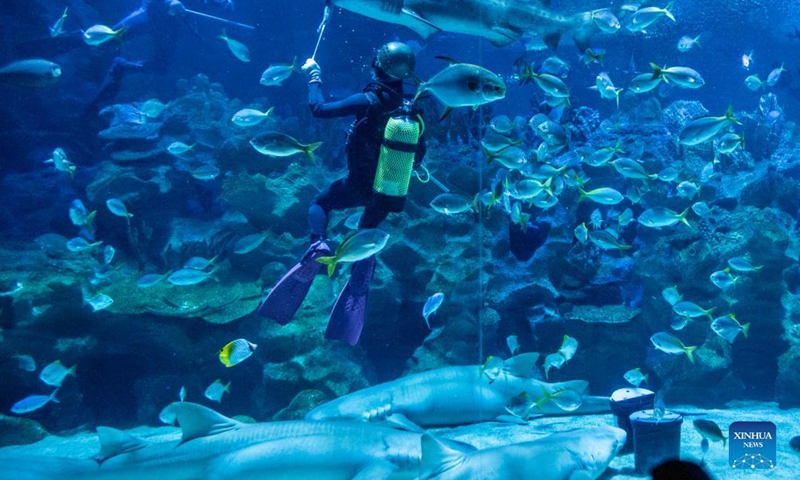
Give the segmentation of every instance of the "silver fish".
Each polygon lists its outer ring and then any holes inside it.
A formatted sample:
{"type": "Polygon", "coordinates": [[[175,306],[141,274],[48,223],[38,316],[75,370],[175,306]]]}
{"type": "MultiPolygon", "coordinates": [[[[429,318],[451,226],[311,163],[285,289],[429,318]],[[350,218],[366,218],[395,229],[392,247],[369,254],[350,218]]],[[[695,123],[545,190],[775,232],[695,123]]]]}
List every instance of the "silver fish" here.
{"type": "Polygon", "coordinates": [[[204,395],[210,400],[215,401],[221,403],[224,393],[230,393],[229,389],[231,382],[229,381],[227,385],[222,384],[221,380],[218,379],[206,388],[204,395]]]}
{"type": "Polygon", "coordinates": [[[201,283],[211,278],[217,279],[214,276],[216,269],[206,272],[193,269],[181,269],[171,274],[167,279],[168,282],[177,286],[187,286],[201,283]]]}
{"type": "Polygon", "coordinates": [[[29,413],[37,410],[43,407],[50,402],[60,403],[58,399],[54,396],[59,392],[57,388],[50,396],[38,395],[31,395],[15,403],[11,408],[12,413],[20,415],[29,413]]]}

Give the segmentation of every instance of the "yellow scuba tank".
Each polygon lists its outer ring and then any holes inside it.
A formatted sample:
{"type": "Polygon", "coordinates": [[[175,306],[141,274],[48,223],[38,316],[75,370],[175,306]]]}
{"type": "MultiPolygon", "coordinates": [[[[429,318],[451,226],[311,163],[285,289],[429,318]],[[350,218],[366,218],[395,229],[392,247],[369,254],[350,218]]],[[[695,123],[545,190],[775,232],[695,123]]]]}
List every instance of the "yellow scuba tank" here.
{"type": "Polygon", "coordinates": [[[413,117],[405,112],[399,115],[390,117],[387,122],[382,143],[373,187],[374,191],[388,196],[401,197],[406,196],[413,168],[419,140],[424,130],[424,125],[420,116],[413,117]]]}

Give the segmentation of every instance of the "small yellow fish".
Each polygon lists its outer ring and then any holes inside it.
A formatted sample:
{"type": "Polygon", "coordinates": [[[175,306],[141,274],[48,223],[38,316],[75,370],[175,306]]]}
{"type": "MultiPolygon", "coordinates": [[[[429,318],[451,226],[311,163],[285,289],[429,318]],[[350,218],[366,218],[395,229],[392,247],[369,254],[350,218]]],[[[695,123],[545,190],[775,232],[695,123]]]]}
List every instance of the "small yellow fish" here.
{"type": "Polygon", "coordinates": [[[235,366],[248,358],[252,355],[257,347],[258,346],[244,339],[238,339],[229,343],[222,348],[219,353],[219,359],[228,368],[235,366]]]}

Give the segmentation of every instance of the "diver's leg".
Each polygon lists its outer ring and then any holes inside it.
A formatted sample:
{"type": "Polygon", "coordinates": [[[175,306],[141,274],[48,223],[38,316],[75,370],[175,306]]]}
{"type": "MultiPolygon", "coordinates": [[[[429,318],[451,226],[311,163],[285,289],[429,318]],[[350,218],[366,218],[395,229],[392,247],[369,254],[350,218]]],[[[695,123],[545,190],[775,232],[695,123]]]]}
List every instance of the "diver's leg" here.
{"type": "Polygon", "coordinates": [[[308,214],[308,221],[311,238],[312,243],[327,238],[327,229],[330,211],[345,209],[363,205],[367,202],[362,191],[353,184],[354,183],[346,178],[338,180],[329,186],[326,190],[322,192],[312,201],[308,214]]]}
{"type": "MultiPolygon", "coordinates": [[[[355,345],[358,341],[363,328],[367,307],[369,288],[376,266],[376,258],[372,256],[354,263],[351,268],[350,278],[338,297],[331,313],[325,335],[329,339],[336,339],[345,341],[351,345],[355,345]]],[[[389,213],[402,211],[405,201],[405,197],[391,197],[379,194],[372,194],[366,206],[359,225],[359,229],[376,228],[387,217],[389,213]]]]}
{"type": "Polygon", "coordinates": [[[315,277],[321,270],[323,265],[316,261],[319,257],[332,255],[332,250],[326,237],[326,231],[328,220],[328,212],[336,209],[345,208],[357,200],[348,189],[346,179],[335,182],[315,198],[309,210],[309,223],[312,233],[312,244],[296,265],[289,270],[279,281],[267,296],[258,309],[258,314],[272,319],[281,324],[287,324],[299,308],[307,295],[315,277]]]}

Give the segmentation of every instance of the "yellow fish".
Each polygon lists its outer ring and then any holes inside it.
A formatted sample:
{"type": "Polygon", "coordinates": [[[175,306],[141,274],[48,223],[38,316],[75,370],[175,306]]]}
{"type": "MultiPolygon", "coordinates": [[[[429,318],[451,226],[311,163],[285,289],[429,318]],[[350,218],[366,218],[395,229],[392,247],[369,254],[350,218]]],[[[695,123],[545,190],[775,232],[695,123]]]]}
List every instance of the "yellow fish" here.
{"type": "Polygon", "coordinates": [[[258,346],[244,339],[238,339],[229,343],[222,348],[219,353],[219,360],[227,367],[232,367],[240,363],[250,357],[258,346]]]}

